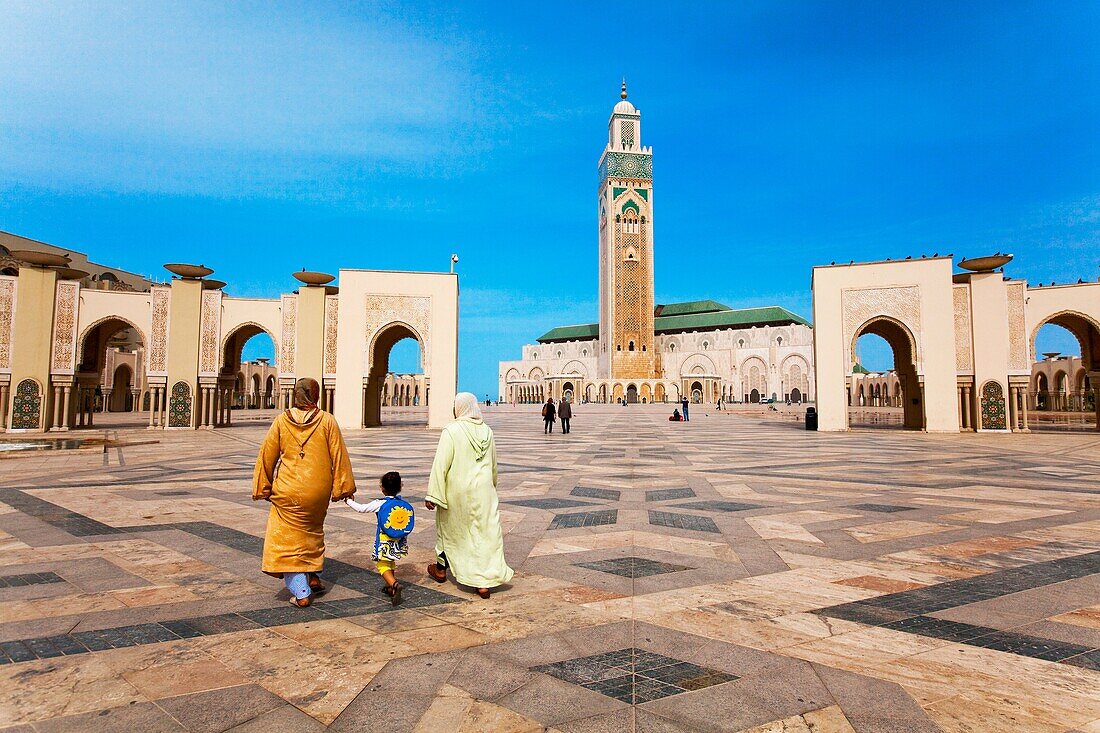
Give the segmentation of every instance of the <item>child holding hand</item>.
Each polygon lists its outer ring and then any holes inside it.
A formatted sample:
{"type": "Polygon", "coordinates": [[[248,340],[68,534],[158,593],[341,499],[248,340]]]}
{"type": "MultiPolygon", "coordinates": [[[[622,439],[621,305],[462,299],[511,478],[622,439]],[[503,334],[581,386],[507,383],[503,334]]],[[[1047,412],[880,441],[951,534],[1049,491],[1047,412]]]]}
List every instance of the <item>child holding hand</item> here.
{"type": "Polygon", "coordinates": [[[348,497],[344,503],[359,513],[369,512],[377,514],[377,527],[372,557],[376,562],[376,566],[386,585],[383,590],[391,599],[394,606],[401,602],[402,587],[396,579],[394,573],[397,560],[408,555],[407,538],[414,526],[414,508],[400,496],[402,485],[400,473],[391,470],[380,478],[380,487],[384,498],[374,500],[366,504],[361,504],[348,497]]]}

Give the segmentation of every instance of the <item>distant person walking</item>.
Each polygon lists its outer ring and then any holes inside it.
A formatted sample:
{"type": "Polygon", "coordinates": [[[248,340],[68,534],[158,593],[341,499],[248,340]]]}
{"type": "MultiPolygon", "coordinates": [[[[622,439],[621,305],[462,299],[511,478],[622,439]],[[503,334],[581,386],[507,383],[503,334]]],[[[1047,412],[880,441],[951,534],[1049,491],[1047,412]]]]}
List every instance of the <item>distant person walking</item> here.
{"type": "Polygon", "coordinates": [[[683,421],[689,421],[689,401],[686,396],[682,398],[681,402],[683,421]]]}
{"type": "Polygon", "coordinates": [[[561,421],[563,434],[570,434],[571,406],[571,402],[567,399],[563,399],[560,404],[558,410],[558,416],[561,421]]]}
{"type": "Polygon", "coordinates": [[[544,434],[550,434],[553,432],[553,427],[555,422],[557,411],[552,397],[551,396],[543,406],[542,411],[542,415],[544,422],[544,434]]]}

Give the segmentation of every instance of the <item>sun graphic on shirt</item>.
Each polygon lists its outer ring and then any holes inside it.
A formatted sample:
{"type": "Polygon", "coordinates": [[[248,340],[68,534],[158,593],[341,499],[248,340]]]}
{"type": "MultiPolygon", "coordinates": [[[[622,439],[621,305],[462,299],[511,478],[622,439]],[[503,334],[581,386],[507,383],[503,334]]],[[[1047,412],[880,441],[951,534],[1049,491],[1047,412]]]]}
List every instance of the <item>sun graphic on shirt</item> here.
{"type": "Polygon", "coordinates": [[[406,508],[398,506],[393,508],[390,512],[384,527],[397,530],[404,530],[408,525],[412,517],[412,512],[406,508]]]}

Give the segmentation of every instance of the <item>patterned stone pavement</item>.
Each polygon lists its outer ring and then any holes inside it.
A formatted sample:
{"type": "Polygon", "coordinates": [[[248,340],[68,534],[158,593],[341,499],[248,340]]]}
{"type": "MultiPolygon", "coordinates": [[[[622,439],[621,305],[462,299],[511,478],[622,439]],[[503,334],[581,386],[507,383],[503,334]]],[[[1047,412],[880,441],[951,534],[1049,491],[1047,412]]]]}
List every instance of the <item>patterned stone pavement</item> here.
{"type": "MultiPolygon", "coordinates": [[[[431,514],[420,510],[410,559],[397,572],[410,586],[398,611],[388,604],[369,558],[373,519],[336,506],[327,523],[329,595],[308,610],[291,609],[279,584],[257,570],[267,507],[248,499],[252,462],[269,415],[238,414],[236,427],[224,431],[157,433],[118,426],[64,437],[87,441],[75,449],[34,451],[0,460],[0,726],[2,731],[544,731],[1100,731],[1100,438],[1094,434],[932,436],[889,430],[817,435],[779,417],[694,413],[690,424],[668,424],[664,407],[577,407],[571,435],[543,436],[537,407],[492,409],[486,415],[498,434],[507,558],[517,571],[513,584],[484,602],[462,587],[432,584],[422,575],[435,537],[431,514]]],[[[406,410],[388,428],[347,435],[363,497],[384,470],[402,470],[410,498],[422,498],[437,435],[412,427],[419,416],[406,410]]]]}

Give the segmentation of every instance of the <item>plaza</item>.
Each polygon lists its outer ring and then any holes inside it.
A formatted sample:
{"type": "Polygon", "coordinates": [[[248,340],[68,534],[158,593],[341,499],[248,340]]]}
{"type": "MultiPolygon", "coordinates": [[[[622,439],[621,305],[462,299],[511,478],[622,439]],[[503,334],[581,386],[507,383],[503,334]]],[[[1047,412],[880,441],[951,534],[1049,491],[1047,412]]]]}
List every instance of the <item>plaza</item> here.
{"type": "MultiPolygon", "coordinates": [[[[409,559],[397,569],[408,590],[397,610],[382,594],[370,557],[373,518],[334,505],[326,525],[328,596],[308,609],[290,608],[280,582],[258,572],[266,508],[250,501],[252,463],[273,411],[247,410],[219,431],[151,431],[110,425],[123,416],[103,415],[96,429],[55,436],[6,436],[44,449],[2,453],[0,472],[0,719],[4,731],[583,731],[1100,731],[1100,490],[1100,437],[1096,433],[938,434],[898,431],[809,432],[792,416],[692,410],[689,423],[669,423],[664,405],[577,405],[571,434],[544,436],[536,406],[488,408],[485,417],[497,434],[506,556],[517,574],[487,602],[453,584],[437,585],[423,574],[435,541],[431,513],[419,510],[409,559]]],[[[411,499],[422,499],[437,436],[422,428],[424,407],[384,408],[384,428],[345,431],[361,496],[370,496],[382,471],[401,470],[411,499]]]]}

